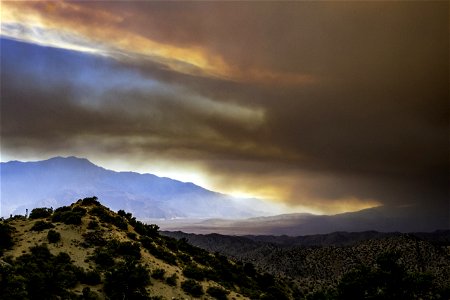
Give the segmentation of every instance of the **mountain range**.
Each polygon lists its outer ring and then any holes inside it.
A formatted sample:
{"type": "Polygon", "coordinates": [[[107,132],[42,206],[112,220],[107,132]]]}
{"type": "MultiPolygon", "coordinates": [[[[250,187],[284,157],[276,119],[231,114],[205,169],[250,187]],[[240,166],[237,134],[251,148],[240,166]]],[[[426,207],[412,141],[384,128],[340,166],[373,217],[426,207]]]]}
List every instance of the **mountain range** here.
{"type": "Polygon", "coordinates": [[[156,176],[152,174],[141,174],[133,172],[117,172],[105,169],[94,164],[87,159],[74,157],[56,157],[44,161],[28,162],[12,161],[1,164],[1,216],[6,217],[12,214],[25,214],[26,209],[30,209],[38,207],[55,207],[67,205],[75,199],[96,195],[106,205],[114,210],[125,209],[141,220],[152,219],[191,218],[197,219],[214,218],[244,218],[270,214],[271,209],[270,205],[256,199],[240,199],[208,190],[194,184],[156,176]]]}
{"type": "Polygon", "coordinates": [[[5,217],[16,214],[25,214],[26,209],[41,207],[55,207],[67,205],[75,199],[96,196],[106,205],[116,211],[124,208],[142,221],[157,223],[162,230],[180,230],[191,233],[217,233],[231,235],[286,235],[295,236],[313,234],[322,234],[340,231],[363,231],[374,230],[384,232],[428,232],[440,229],[450,229],[449,212],[426,212],[433,207],[403,206],[381,206],[364,210],[333,215],[318,215],[299,213],[276,215],[276,207],[257,199],[242,199],[211,191],[191,183],[187,183],[150,174],[141,174],[133,172],[117,172],[99,167],[86,159],[73,157],[56,157],[44,161],[28,162],[12,161],[0,164],[1,176],[1,216],[5,217]]]}

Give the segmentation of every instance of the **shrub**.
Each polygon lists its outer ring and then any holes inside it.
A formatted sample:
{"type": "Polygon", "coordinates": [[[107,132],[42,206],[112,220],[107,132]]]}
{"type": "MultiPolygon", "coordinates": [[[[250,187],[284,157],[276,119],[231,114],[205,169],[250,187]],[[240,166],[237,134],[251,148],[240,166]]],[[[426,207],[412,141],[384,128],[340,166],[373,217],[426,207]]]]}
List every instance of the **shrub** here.
{"type": "Polygon", "coordinates": [[[186,277],[198,280],[204,280],[205,276],[206,275],[204,270],[193,265],[189,265],[185,267],[183,271],[183,275],[186,277]]]}
{"type": "Polygon", "coordinates": [[[153,255],[157,258],[158,258],[164,261],[169,264],[173,265],[177,265],[177,260],[175,255],[161,247],[154,244],[151,239],[145,236],[140,238],[140,240],[144,248],[145,248],[153,255]]]}
{"type": "Polygon", "coordinates": [[[60,207],[54,210],[54,213],[61,213],[66,211],[70,211],[73,209],[69,206],[63,206],[61,207],[60,207]]]}
{"type": "Polygon", "coordinates": [[[86,300],[97,300],[100,298],[96,295],[98,294],[94,292],[88,287],[84,287],[82,291],[82,295],[83,295],[81,299],[86,300]]]}
{"type": "Polygon", "coordinates": [[[105,249],[103,248],[96,248],[92,257],[95,263],[100,267],[105,269],[113,265],[114,265],[114,259],[111,253],[105,249]]]}
{"type": "Polygon", "coordinates": [[[96,246],[102,246],[106,245],[107,242],[106,241],[103,237],[103,232],[98,230],[97,231],[89,232],[88,232],[84,234],[83,235],[84,240],[87,247],[96,246]]]}
{"type": "Polygon", "coordinates": [[[202,286],[196,281],[191,279],[189,279],[181,283],[181,285],[182,289],[187,293],[195,297],[199,297],[203,295],[204,294],[202,286]]]}
{"type": "Polygon", "coordinates": [[[29,216],[30,219],[45,218],[49,217],[53,213],[53,209],[52,208],[48,208],[42,207],[44,208],[36,208],[32,210],[29,216]]]}
{"type": "Polygon", "coordinates": [[[96,285],[101,283],[101,278],[100,274],[97,270],[94,270],[85,272],[84,273],[80,281],[81,283],[91,285],[96,285]]]}
{"type": "Polygon", "coordinates": [[[156,269],[152,272],[151,277],[157,279],[162,280],[164,279],[165,271],[164,269],[159,268],[157,269],[156,269]]]}
{"type": "Polygon", "coordinates": [[[206,292],[211,296],[219,300],[227,300],[227,296],[229,293],[230,292],[219,287],[209,287],[206,292]]]}
{"type": "Polygon", "coordinates": [[[99,228],[99,225],[97,221],[93,220],[89,222],[87,228],[88,229],[94,230],[99,228]]]}
{"type": "Polygon", "coordinates": [[[61,237],[60,233],[56,231],[51,229],[52,230],[49,230],[47,234],[47,238],[49,243],[55,243],[59,241],[60,241],[61,237]]]}
{"type": "Polygon", "coordinates": [[[92,197],[85,198],[81,200],[81,205],[86,206],[96,205],[97,206],[101,205],[100,202],[99,202],[97,197],[94,196],[92,197]]]}
{"type": "Polygon", "coordinates": [[[175,273],[170,276],[166,278],[166,283],[170,286],[175,286],[177,285],[177,281],[178,277],[176,274],[177,273],[175,273]]]}
{"type": "MultiPolygon", "coordinates": [[[[15,292],[22,292],[26,291],[27,297],[16,296],[11,299],[73,299],[67,296],[71,293],[66,289],[73,288],[78,282],[79,269],[71,263],[70,256],[66,253],[61,253],[56,256],[52,255],[46,246],[41,245],[30,248],[31,253],[22,255],[15,260],[14,265],[13,276],[17,278],[23,278],[22,282],[23,284],[22,289],[15,292]]],[[[2,299],[8,299],[2,291],[2,299]]]]}
{"type": "Polygon", "coordinates": [[[85,215],[87,211],[86,209],[82,207],[77,206],[73,208],[72,211],[81,215],[82,216],[84,216],[85,215]]]}
{"type": "Polygon", "coordinates": [[[105,294],[111,299],[146,299],[148,294],[145,288],[150,282],[150,278],[147,270],[141,265],[137,265],[131,262],[126,262],[124,263],[120,263],[114,267],[111,271],[106,273],[104,287],[105,294]]]}
{"type": "Polygon", "coordinates": [[[14,244],[12,236],[12,232],[15,229],[6,223],[2,222],[0,224],[0,257],[2,254],[3,250],[11,248],[14,244]]]}
{"type": "Polygon", "coordinates": [[[127,235],[127,237],[133,240],[136,240],[137,239],[137,235],[136,234],[132,232],[128,232],[127,235]]]}
{"type": "Polygon", "coordinates": [[[47,229],[53,228],[55,227],[52,223],[40,220],[40,221],[35,222],[31,229],[29,230],[34,231],[41,231],[47,229]]]}
{"type": "Polygon", "coordinates": [[[82,213],[74,211],[65,211],[61,212],[56,212],[53,214],[52,221],[55,222],[62,222],[65,224],[69,225],[71,224],[76,225],[80,225],[82,222],[81,217],[82,219],[82,213]]]}

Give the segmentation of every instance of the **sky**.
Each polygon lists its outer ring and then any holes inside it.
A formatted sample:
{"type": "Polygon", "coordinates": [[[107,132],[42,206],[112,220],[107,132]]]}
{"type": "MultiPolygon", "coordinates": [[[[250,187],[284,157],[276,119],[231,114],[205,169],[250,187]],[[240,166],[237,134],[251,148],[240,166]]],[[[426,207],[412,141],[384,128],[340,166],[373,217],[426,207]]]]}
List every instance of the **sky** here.
{"type": "Polygon", "coordinates": [[[449,213],[448,189],[449,183],[449,35],[449,2],[386,2],[378,1],[348,2],[344,1],[304,2],[247,1],[241,2],[67,1],[1,1],[1,160],[38,160],[56,156],[78,155],[109,169],[139,171],[196,183],[210,189],[239,196],[256,197],[285,205],[288,212],[307,212],[331,214],[379,206],[405,206],[449,213]]]}

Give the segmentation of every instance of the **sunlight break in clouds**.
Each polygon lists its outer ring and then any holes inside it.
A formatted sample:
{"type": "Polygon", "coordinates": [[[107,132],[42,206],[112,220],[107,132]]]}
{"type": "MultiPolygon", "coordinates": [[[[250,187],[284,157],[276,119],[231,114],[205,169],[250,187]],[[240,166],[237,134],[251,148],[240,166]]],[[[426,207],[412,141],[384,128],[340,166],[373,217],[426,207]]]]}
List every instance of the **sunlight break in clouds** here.
{"type": "Polygon", "coordinates": [[[42,2],[2,2],[3,8],[1,13],[2,23],[2,35],[10,38],[41,45],[110,56],[120,60],[131,58],[136,55],[164,65],[174,71],[191,75],[213,77],[234,81],[254,82],[268,84],[275,82],[287,84],[310,84],[316,81],[311,75],[273,72],[266,70],[252,68],[248,70],[238,69],[226,63],[220,55],[208,53],[206,49],[199,47],[181,47],[157,42],[123,28],[122,24],[126,18],[132,18],[132,16],[114,16],[103,11],[93,11],[78,4],[61,1],[42,2]],[[96,22],[105,26],[99,26],[78,22],[84,18],[95,18],[96,22]]]}

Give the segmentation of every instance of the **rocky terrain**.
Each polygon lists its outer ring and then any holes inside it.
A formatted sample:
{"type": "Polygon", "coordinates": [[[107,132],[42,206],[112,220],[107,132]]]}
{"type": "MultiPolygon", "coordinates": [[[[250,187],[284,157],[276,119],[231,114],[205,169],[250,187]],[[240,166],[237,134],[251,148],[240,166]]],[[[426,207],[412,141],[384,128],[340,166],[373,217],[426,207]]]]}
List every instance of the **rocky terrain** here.
{"type": "Polygon", "coordinates": [[[384,253],[391,253],[397,258],[397,262],[408,272],[420,272],[432,275],[437,288],[450,290],[450,231],[438,231],[431,233],[413,233],[409,234],[395,233],[383,233],[371,231],[367,232],[354,233],[338,232],[330,234],[293,237],[285,236],[227,236],[216,234],[200,235],[177,232],[162,232],[168,236],[187,239],[191,243],[209,251],[216,251],[236,260],[253,263],[260,271],[283,277],[294,282],[304,294],[313,293],[328,288],[333,288],[337,286],[344,275],[362,266],[376,267],[380,255],[384,253]]]}

